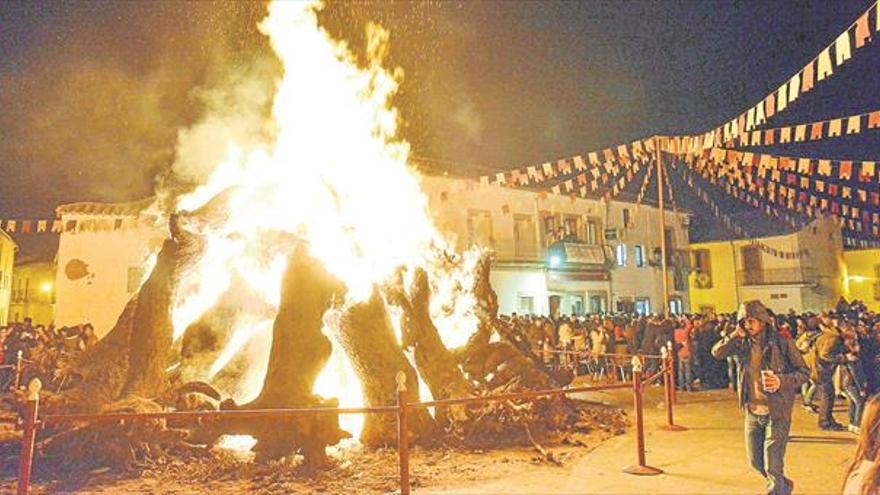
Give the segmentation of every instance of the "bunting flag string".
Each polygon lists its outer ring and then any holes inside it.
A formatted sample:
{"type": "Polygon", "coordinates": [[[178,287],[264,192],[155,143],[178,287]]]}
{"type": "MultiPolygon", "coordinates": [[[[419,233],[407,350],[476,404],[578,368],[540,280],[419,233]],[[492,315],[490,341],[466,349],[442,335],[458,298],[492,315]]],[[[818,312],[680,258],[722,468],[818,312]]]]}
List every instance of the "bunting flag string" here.
{"type": "MultiPolygon", "coordinates": [[[[735,138],[742,132],[749,132],[766,124],[769,119],[783,111],[802,95],[810,91],[819,83],[832,76],[842,65],[853,57],[853,46],[857,50],[865,46],[873,40],[872,32],[880,32],[880,1],[876,1],[838,36],[815,56],[801,69],[788,79],[778,88],[737,117],[710,132],[735,138]],[[870,23],[870,16],[875,20],[870,23]]],[[[715,144],[723,141],[719,140],[715,144]]]]}
{"type": "Polygon", "coordinates": [[[853,45],[857,51],[867,45],[880,30],[880,0],[877,0],[837,37],[814,57],[802,68],[759,102],[729,121],[701,134],[675,137],[670,139],[676,146],[673,152],[680,155],[695,155],[730,142],[743,139],[743,134],[748,135],[750,144],[754,136],[751,132],[764,127],[770,119],[792,105],[804,94],[810,91],[820,82],[830,77],[846,62],[854,56],[853,45]]]}
{"type": "Polygon", "coordinates": [[[78,219],[64,220],[58,218],[50,219],[0,219],[0,230],[12,234],[54,234],[88,232],[103,232],[136,229],[142,222],[136,218],[122,217],[108,217],[104,218],[78,219]]]}
{"type": "Polygon", "coordinates": [[[880,215],[877,208],[880,204],[880,195],[873,162],[832,161],[832,160],[784,157],[716,148],[705,156],[694,160],[693,169],[711,183],[719,186],[729,194],[753,206],[765,209],[768,213],[792,223],[795,217],[790,213],[780,212],[779,208],[812,218],[828,215],[837,221],[851,239],[863,243],[876,243],[880,233],[880,215]],[[854,171],[857,164],[859,171],[857,175],[854,171]]]}
{"type": "Polygon", "coordinates": [[[738,140],[732,137],[724,142],[725,147],[741,147],[768,146],[778,144],[808,142],[862,133],[863,130],[880,129],[880,109],[868,112],[807,123],[740,133],[738,140]]]}
{"type": "Polygon", "coordinates": [[[570,185],[580,191],[585,187],[591,192],[595,192],[600,186],[609,184],[619,175],[621,168],[630,166],[648,153],[653,151],[653,141],[647,138],[605,149],[537,165],[532,165],[479,177],[478,182],[483,185],[522,187],[534,186],[538,184],[561,184],[564,188],[567,181],[571,181],[570,185]]]}
{"type": "Polygon", "coordinates": [[[707,207],[722,223],[727,229],[733,231],[736,235],[747,239],[750,245],[756,246],[769,255],[783,259],[799,259],[810,255],[809,250],[802,249],[795,252],[782,250],[769,245],[749,234],[739,223],[735,221],[721,209],[712,197],[712,195],[706,192],[696,181],[694,176],[684,167],[672,167],[681,171],[682,178],[694,192],[697,196],[707,207]]]}

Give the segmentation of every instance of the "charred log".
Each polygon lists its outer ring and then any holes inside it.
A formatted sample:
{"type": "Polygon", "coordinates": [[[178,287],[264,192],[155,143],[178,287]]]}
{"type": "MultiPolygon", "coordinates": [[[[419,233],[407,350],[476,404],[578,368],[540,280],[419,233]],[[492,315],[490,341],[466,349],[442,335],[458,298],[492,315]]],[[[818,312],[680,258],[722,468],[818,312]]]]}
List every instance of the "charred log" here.
{"type": "Polygon", "coordinates": [[[138,303],[132,318],[129,365],[125,384],[122,390],[122,395],[138,395],[144,397],[154,397],[160,394],[167,385],[165,371],[169,365],[173,335],[172,311],[177,288],[185,272],[195,261],[203,249],[204,241],[200,238],[184,231],[179,227],[176,215],[172,215],[169,223],[172,237],[166,240],[157,258],[156,264],[148,279],[140,289],[138,297],[138,303]]]}
{"type": "MultiPolygon", "coordinates": [[[[268,367],[260,395],[250,403],[239,406],[228,400],[221,404],[221,409],[272,409],[302,407],[337,407],[336,399],[325,399],[311,392],[318,375],[329,359],[331,352],[331,343],[322,333],[322,317],[336,295],[344,294],[344,287],[326,271],[318,261],[308,255],[306,246],[299,246],[290,257],[283,281],[281,304],[275,320],[268,367]]],[[[258,440],[254,448],[261,460],[273,459],[301,452],[310,465],[320,468],[326,461],[325,447],[351,435],[339,428],[337,415],[298,416],[281,422],[276,419],[239,421],[225,421],[198,432],[194,439],[209,443],[222,433],[252,435],[258,440]]]]}
{"type": "MultiPolygon", "coordinates": [[[[418,377],[397,343],[383,299],[375,291],[368,302],[356,304],[341,311],[335,323],[340,342],[349,357],[361,384],[366,406],[385,406],[395,404],[397,386],[395,379],[397,372],[402,371],[406,374],[407,391],[405,396],[409,402],[417,402],[419,398],[418,377]]],[[[360,439],[367,447],[396,446],[396,420],[393,415],[375,414],[366,416],[365,423],[360,439]]],[[[414,441],[426,441],[435,434],[435,422],[424,408],[413,411],[410,423],[410,433],[414,441]]]]}
{"type": "MultiPolygon", "coordinates": [[[[474,396],[475,391],[462,372],[452,353],[446,348],[430,315],[430,290],[427,273],[420,268],[415,271],[414,279],[408,291],[403,286],[402,278],[394,285],[386,289],[386,295],[391,303],[399,307],[402,311],[401,331],[403,348],[412,349],[415,365],[431,392],[433,398],[437,400],[474,396]]],[[[438,408],[435,415],[439,426],[447,430],[453,422],[466,420],[468,415],[466,407],[459,406],[451,408],[438,408]]]]}

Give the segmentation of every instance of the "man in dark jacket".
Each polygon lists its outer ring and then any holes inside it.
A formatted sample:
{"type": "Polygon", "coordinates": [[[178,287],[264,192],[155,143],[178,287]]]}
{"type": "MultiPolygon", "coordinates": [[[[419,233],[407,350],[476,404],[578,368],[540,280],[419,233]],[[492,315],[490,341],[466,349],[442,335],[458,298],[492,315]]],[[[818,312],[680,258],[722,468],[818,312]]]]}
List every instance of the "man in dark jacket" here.
{"type": "Polygon", "coordinates": [[[816,390],[819,395],[819,416],[818,425],[820,429],[834,431],[843,431],[847,429],[835,420],[832,413],[835,397],[833,378],[834,372],[838,365],[842,365],[857,358],[848,354],[836,322],[825,315],[821,320],[820,328],[821,333],[816,339],[812,350],[813,354],[812,358],[813,362],[810,378],[816,385],[816,390]]]}
{"type": "Polygon", "coordinates": [[[796,390],[808,379],[808,370],[800,354],[792,341],[781,337],[773,326],[773,319],[760,301],[754,300],[742,304],[738,317],[739,323],[734,331],[729,333],[714,345],[711,353],[718,359],[725,359],[730,356],[736,356],[740,365],[737,371],[737,390],[740,403],[745,413],[745,429],[747,456],[751,464],[766,480],[768,493],[772,495],[787,495],[791,493],[794,483],[784,476],[784,458],[791,422],[791,416],[796,390]]]}

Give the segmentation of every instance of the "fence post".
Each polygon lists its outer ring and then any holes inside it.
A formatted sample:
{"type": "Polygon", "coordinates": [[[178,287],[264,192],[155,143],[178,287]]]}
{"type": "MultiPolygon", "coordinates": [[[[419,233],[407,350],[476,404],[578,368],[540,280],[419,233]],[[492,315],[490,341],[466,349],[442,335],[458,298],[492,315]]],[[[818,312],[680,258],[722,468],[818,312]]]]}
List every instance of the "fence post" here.
{"type": "Polygon", "coordinates": [[[17,353],[14,382],[13,383],[13,390],[18,390],[20,386],[20,382],[22,371],[23,350],[18,350],[17,353]]]}
{"type": "Polygon", "coordinates": [[[669,431],[684,431],[688,429],[684,426],[676,425],[674,422],[673,410],[675,385],[674,364],[671,353],[665,347],[661,349],[663,366],[665,395],[666,410],[667,416],[667,421],[665,425],[661,425],[660,428],[669,431]]]}
{"type": "Polygon", "coordinates": [[[408,416],[406,397],[406,375],[403,371],[399,371],[396,376],[397,388],[398,428],[398,445],[399,467],[400,491],[401,495],[410,495],[409,469],[409,451],[408,428],[407,416],[408,416]]]}
{"type": "Polygon", "coordinates": [[[667,344],[668,354],[668,363],[670,376],[671,376],[673,385],[671,391],[672,391],[671,398],[673,404],[677,402],[677,390],[675,386],[675,375],[674,358],[673,354],[674,350],[673,342],[668,340],[667,344]]]}
{"type": "Polygon", "coordinates": [[[633,378],[632,383],[634,404],[636,423],[636,432],[637,464],[626,468],[623,471],[628,474],[639,475],[656,475],[664,473],[661,469],[646,465],[644,443],[644,431],[643,410],[642,389],[641,385],[642,379],[642,361],[639,356],[632,357],[633,378]]]}
{"type": "Polygon", "coordinates": [[[31,473],[38,412],[39,395],[42,385],[39,379],[35,378],[28,384],[28,395],[24,420],[21,447],[19,473],[17,487],[17,491],[18,495],[27,495],[29,492],[29,488],[31,473]]]}

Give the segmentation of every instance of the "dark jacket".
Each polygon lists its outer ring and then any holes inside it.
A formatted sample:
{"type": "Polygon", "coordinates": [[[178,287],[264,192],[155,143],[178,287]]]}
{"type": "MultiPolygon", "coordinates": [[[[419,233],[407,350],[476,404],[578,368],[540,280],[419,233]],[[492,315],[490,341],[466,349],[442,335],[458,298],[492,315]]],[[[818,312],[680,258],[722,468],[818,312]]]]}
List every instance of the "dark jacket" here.
{"type": "Polygon", "coordinates": [[[654,322],[650,322],[646,324],[644,334],[639,349],[642,354],[652,355],[656,355],[660,354],[660,348],[665,345],[664,332],[664,328],[661,324],[654,322]]]}
{"type": "MultiPolygon", "coordinates": [[[[808,380],[809,371],[792,340],[781,337],[775,329],[768,326],[759,338],[763,339],[762,369],[771,369],[779,378],[781,382],[778,392],[766,394],[771,417],[790,419],[795,396],[799,387],[808,380]]],[[[751,347],[751,339],[736,336],[734,332],[730,332],[713,346],[712,355],[718,359],[724,359],[732,355],[738,357],[740,364],[737,369],[737,391],[741,407],[745,408],[750,399],[749,395],[751,347]]]]}
{"type": "Polygon", "coordinates": [[[823,326],[822,333],[816,340],[813,349],[813,365],[810,377],[815,383],[831,383],[835,368],[839,365],[847,362],[846,355],[846,348],[843,340],[835,330],[823,326]]]}

